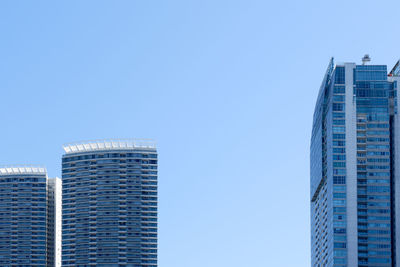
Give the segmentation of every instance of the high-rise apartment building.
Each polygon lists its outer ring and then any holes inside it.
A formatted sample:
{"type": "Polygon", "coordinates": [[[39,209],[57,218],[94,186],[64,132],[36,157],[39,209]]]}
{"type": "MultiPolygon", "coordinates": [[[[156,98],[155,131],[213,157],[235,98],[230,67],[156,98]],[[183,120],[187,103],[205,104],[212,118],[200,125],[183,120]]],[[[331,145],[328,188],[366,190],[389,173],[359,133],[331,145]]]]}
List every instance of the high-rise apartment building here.
{"type": "Polygon", "coordinates": [[[61,267],[61,220],[62,204],[61,200],[62,194],[61,188],[62,189],[61,178],[49,178],[47,185],[47,203],[48,201],[47,210],[48,215],[47,218],[47,237],[47,243],[48,251],[52,252],[47,254],[47,260],[50,266],[61,267]]]}
{"type": "Polygon", "coordinates": [[[64,145],[65,153],[62,158],[62,266],[128,266],[141,267],[146,266],[157,267],[157,151],[154,143],[146,140],[105,140],[103,141],[93,141],[64,145]]]}
{"type": "Polygon", "coordinates": [[[55,209],[51,197],[49,199],[50,190],[47,189],[48,181],[46,169],[39,167],[30,167],[22,166],[20,167],[10,167],[0,168],[0,266],[55,266],[56,257],[54,253],[55,242],[50,242],[54,237],[54,221],[53,216],[55,209]],[[52,208],[53,212],[49,211],[49,204],[52,208]]]}
{"type": "Polygon", "coordinates": [[[397,92],[400,72],[399,61],[389,74],[385,65],[366,65],[370,58],[365,56],[361,66],[354,63],[335,64],[331,59],[320,89],[314,113],[310,153],[311,175],[311,232],[312,266],[400,266],[400,122],[398,113],[397,92]]]}

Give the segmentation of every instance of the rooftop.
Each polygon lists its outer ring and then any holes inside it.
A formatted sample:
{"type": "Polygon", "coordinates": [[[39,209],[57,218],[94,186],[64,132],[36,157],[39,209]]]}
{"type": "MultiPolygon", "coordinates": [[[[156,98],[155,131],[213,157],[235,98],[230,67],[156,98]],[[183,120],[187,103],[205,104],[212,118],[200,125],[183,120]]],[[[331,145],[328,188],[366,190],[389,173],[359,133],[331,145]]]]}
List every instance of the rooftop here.
{"type": "Polygon", "coordinates": [[[393,68],[390,73],[390,76],[400,76],[400,60],[398,60],[393,68]]]}
{"type": "Polygon", "coordinates": [[[103,150],[128,150],[137,148],[156,149],[156,142],[151,139],[105,139],[103,140],[97,140],[83,141],[74,143],[64,144],[63,148],[67,155],[68,154],[74,153],[94,151],[103,150]]]}
{"type": "Polygon", "coordinates": [[[18,174],[22,175],[37,174],[41,174],[45,175],[48,173],[47,172],[46,168],[38,166],[8,166],[4,167],[0,167],[0,176],[9,175],[14,175],[18,174]]]}

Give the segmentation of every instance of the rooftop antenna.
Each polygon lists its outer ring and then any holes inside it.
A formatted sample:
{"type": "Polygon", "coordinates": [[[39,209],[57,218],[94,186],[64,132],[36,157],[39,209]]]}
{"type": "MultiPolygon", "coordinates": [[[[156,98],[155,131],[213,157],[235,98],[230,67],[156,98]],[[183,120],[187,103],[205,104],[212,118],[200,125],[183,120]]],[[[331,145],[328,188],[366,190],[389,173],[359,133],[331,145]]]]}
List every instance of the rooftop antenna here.
{"type": "Polygon", "coordinates": [[[371,61],[371,57],[370,59],[369,54],[365,54],[363,58],[362,59],[362,65],[365,65],[371,61]]]}

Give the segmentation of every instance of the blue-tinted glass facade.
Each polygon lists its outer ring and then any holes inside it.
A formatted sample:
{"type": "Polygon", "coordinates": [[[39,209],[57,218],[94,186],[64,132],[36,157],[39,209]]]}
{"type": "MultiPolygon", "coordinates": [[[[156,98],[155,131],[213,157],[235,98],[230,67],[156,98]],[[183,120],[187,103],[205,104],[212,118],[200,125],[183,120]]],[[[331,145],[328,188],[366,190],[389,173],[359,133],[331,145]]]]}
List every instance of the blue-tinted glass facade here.
{"type": "Polygon", "coordinates": [[[54,266],[47,262],[47,255],[51,253],[46,246],[47,234],[47,195],[46,191],[47,183],[47,176],[45,171],[30,172],[23,168],[2,168],[0,174],[0,266],[54,266]]]}
{"type": "Polygon", "coordinates": [[[94,149],[89,149],[79,152],[66,153],[62,159],[62,180],[63,184],[62,195],[62,266],[157,266],[157,153],[155,148],[138,147],[132,148],[120,148],[94,149]]]}
{"type": "Polygon", "coordinates": [[[310,151],[311,175],[311,228],[312,266],[395,266],[396,261],[395,208],[396,197],[395,182],[396,151],[395,147],[397,112],[397,77],[388,78],[387,68],[383,65],[358,65],[351,63],[335,66],[332,59],[323,81],[315,108],[310,151]]]}
{"type": "Polygon", "coordinates": [[[348,254],[347,247],[347,216],[346,193],[347,189],[346,184],[346,120],[345,111],[346,113],[345,82],[345,68],[337,66],[333,74],[334,80],[332,84],[332,88],[329,93],[330,96],[327,105],[328,114],[326,123],[327,127],[326,143],[327,153],[330,157],[326,162],[329,172],[327,173],[328,181],[329,203],[331,219],[331,227],[333,230],[330,234],[333,254],[329,258],[330,265],[339,266],[347,266],[348,263],[347,258],[348,254]],[[330,104],[333,108],[328,108],[330,104]]]}
{"type": "Polygon", "coordinates": [[[355,66],[355,83],[357,115],[357,166],[358,234],[358,254],[359,266],[392,266],[392,246],[391,241],[392,236],[391,198],[391,127],[391,112],[389,102],[393,100],[393,83],[387,81],[387,73],[386,66],[355,66]]]}

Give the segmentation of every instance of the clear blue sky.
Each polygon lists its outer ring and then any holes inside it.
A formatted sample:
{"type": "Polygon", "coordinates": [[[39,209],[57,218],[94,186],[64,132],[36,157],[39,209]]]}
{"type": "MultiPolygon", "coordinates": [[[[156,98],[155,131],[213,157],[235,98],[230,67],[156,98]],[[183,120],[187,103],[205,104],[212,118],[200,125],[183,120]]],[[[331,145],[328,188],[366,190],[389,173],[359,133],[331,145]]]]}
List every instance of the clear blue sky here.
{"type": "Polygon", "coordinates": [[[230,1],[226,0],[178,1],[173,0],[157,1],[19,1],[0,1],[0,80],[1,97],[0,163],[5,165],[24,163],[46,165],[51,176],[60,176],[61,144],[74,141],[103,138],[154,138],[159,143],[159,267],[242,267],[246,266],[301,267],[310,266],[309,215],[309,144],[314,104],[325,69],[332,55],[339,61],[359,62],[364,53],[370,53],[373,63],[393,65],[400,56],[399,13],[400,3],[396,1],[294,1],[230,1]]]}

